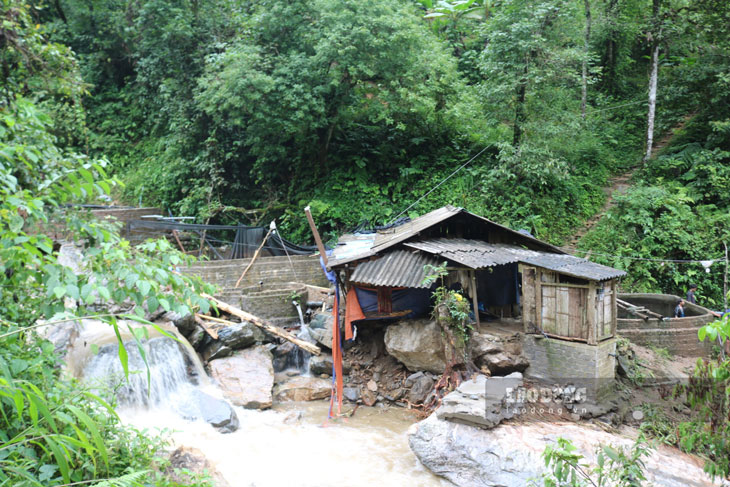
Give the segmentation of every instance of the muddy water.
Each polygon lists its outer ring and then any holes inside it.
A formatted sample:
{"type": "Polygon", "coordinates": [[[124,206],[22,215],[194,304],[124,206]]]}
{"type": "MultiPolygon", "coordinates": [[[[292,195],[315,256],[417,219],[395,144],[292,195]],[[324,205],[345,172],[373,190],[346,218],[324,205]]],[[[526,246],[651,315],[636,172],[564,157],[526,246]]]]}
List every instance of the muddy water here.
{"type": "MultiPolygon", "coordinates": [[[[191,416],[180,413],[195,387],[217,397],[222,397],[221,391],[208,381],[197,357],[183,338],[180,343],[150,331],[145,347],[151,374],[149,389],[145,373],[132,374],[117,392],[117,399],[121,405],[118,412],[124,422],[149,431],[169,430],[175,446],[188,446],[201,450],[232,487],[325,486],[436,486],[449,485],[425,469],[409,449],[406,432],[415,420],[409,412],[395,408],[359,408],[352,418],[326,422],[329,401],[281,404],[268,411],[253,411],[235,407],[240,423],[239,431],[222,435],[206,422],[184,419],[191,416]]],[[[111,328],[104,324],[87,323],[67,355],[69,372],[91,383],[120,380],[121,368],[117,355],[116,338],[111,328]],[[98,353],[91,353],[91,343],[99,346],[98,353]]],[[[130,353],[130,370],[145,371],[145,366],[129,341],[127,348],[130,353]]]]}
{"type": "Polygon", "coordinates": [[[237,432],[225,435],[219,433],[203,422],[190,422],[161,411],[121,411],[123,420],[142,428],[166,428],[176,430],[171,436],[176,446],[190,446],[202,450],[232,487],[262,487],[295,486],[309,487],[342,486],[441,486],[452,485],[430,473],[418,461],[408,447],[406,432],[414,419],[408,412],[399,409],[359,408],[352,418],[324,424],[329,402],[318,401],[307,403],[289,403],[268,411],[253,411],[236,408],[241,425],[237,432]]]}

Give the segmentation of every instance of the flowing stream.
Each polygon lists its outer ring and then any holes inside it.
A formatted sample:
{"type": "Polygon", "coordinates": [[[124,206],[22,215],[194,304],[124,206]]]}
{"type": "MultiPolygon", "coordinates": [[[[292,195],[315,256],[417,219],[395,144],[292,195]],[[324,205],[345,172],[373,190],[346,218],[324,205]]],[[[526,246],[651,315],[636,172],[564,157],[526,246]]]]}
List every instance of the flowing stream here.
{"type": "Polygon", "coordinates": [[[186,400],[197,388],[218,397],[223,395],[208,379],[196,355],[184,339],[179,343],[158,333],[151,333],[144,345],[150,369],[150,387],[147,395],[147,375],[144,363],[133,342],[128,343],[131,373],[129,382],[120,381],[121,369],[113,330],[106,325],[85,327],[68,354],[69,371],[92,383],[116,387],[120,418],[141,429],[170,431],[175,446],[193,447],[201,450],[232,487],[307,486],[440,486],[448,484],[424,468],[409,449],[406,432],[415,419],[408,411],[396,408],[359,408],[352,418],[327,421],[328,401],[282,404],[269,411],[247,410],[235,407],[241,425],[235,433],[222,434],[185,408],[186,400]],[[99,346],[98,354],[91,353],[91,343],[99,346]]]}

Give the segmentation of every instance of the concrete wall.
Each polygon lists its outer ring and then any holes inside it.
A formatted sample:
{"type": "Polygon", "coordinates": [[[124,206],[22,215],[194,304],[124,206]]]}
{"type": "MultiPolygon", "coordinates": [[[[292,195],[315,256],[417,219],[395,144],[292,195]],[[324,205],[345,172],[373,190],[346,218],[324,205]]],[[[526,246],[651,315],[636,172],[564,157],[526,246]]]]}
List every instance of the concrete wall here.
{"type": "MultiPolygon", "coordinates": [[[[712,342],[700,342],[697,333],[700,327],[716,319],[706,308],[695,305],[687,304],[685,310],[688,315],[684,318],[672,318],[665,320],[655,319],[627,318],[625,313],[621,313],[617,322],[617,333],[622,336],[639,345],[666,348],[670,353],[681,356],[696,357],[709,356],[712,348],[712,342]]],[[[650,310],[666,316],[669,309],[673,310],[675,304],[679,300],[679,296],[654,294],[621,294],[618,298],[630,303],[645,306],[650,310]]]]}
{"type": "Polygon", "coordinates": [[[549,384],[555,383],[563,385],[569,382],[588,389],[589,400],[596,402],[605,398],[613,386],[615,375],[616,359],[615,361],[616,342],[615,338],[606,340],[594,345],[543,337],[538,335],[524,335],[523,354],[531,364],[525,372],[525,377],[536,379],[549,384]]]}
{"type": "MultiPolygon", "coordinates": [[[[243,287],[258,286],[262,280],[265,290],[273,285],[291,282],[298,282],[318,286],[329,287],[329,283],[326,278],[320,265],[318,256],[291,256],[292,265],[286,256],[281,257],[259,257],[250,268],[240,286],[243,287]]],[[[232,260],[201,262],[183,269],[183,272],[199,276],[204,280],[223,288],[232,288],[251,259],[236,259],[232,260]]]]}

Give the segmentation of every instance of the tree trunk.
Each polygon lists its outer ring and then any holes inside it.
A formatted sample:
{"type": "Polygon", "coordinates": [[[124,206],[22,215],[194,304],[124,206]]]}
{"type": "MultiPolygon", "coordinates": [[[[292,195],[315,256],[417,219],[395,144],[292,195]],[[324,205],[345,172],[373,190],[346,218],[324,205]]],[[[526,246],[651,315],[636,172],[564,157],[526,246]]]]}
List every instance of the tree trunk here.
{"type": "Polygon", "coordinates": [[[652,30],[649,35],[650,40],[652,44],[651,69],[649,82],[648,103],[647,128],[646,151],[643,161],[647,161],[651,157],[653,142],[656,107],[656,100],[658,77],[658,65],[659,51],[661,43],[662,29],[660,18],[661,4],[662,0],[653,0],[652,7],[652,21],[653,25],[652,30]]]}
{"type": "Polygon", "coordinates": [[[582,67],[582,86],[581,109],[581,116],[584,121],[586,117],[587,91],[588,64],[591,30],[591,21],[590,0],[584,0],[585,14],[586,24],[585,28],[584,49],[582,67]]]}
{"type": "Polygon", "coordinates": [[[523,126],[526,120],[526,111],[525,104],[526,98],[527,78],[529,66],[529,58],[526,59],[522,78],[519,83],[516,91],[517,97],[515,108],[515,118],[513,130],[513,146],[516,151],[519,151],[523,132],[523,126]]]}
{"type": "Polygon", "coordinates": [[[655,42],[652,51],[651,71],[649,83],[648,104],[647,129],[646,150],[644,161],[648,161],[651,156],[653,143],[655,116],[658,73],[658,56],[660,47],[658,42],[655,42]]]}

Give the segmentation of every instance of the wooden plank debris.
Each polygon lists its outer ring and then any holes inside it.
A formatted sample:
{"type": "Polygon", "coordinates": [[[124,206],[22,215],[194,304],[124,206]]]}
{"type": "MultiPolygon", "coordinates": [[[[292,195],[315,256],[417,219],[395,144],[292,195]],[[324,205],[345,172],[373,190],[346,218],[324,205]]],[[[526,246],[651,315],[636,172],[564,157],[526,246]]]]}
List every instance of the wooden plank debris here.
{"type": "Polygon", "coordinates": [[[293,343],[304,350],[315,355],[321,355],[320,348],[310,343],[300,339],[288,332],[258,317],[226,303],[210,295],[204,293],[200,296],[216,304],[217,308],[251,323],[261,328],[268,333],[293,343]]]}

